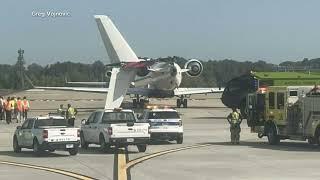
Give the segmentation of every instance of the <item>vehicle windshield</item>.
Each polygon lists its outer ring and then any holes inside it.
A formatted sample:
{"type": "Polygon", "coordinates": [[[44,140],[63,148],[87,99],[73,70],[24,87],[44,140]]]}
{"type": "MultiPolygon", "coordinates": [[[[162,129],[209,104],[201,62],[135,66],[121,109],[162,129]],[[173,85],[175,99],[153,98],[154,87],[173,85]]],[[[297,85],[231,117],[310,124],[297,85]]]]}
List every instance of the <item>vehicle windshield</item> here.
{"type": "Polygon", "coordinates": [[[173,111],[169,112],[168,111],[164,111],[162,112],[153,112],[149,113],[149,115],[148,119],[178,119],[180,118],[177,112],[173,111]]]}
{"type": "Polygon", "coordinates": [[[35,123],[35,128],[47,126],[46,127],[50,126],[48,127],[53,126],[61,126],[66,127],[70,126],[67,122],[67,120],[65,119],[55,119],[49,118],[51,119],[45,119],[37,120],[35,123]]]}
{"type": "Polygon", "coordinates": [[[126,122],[135,121],[135,118],[133,113],[131,112],[105,112],[103,115],[102,119],[102,123],[108,123],[112,122],[113,123],[118,123],[116,122],[121,123],[126,122]]]}

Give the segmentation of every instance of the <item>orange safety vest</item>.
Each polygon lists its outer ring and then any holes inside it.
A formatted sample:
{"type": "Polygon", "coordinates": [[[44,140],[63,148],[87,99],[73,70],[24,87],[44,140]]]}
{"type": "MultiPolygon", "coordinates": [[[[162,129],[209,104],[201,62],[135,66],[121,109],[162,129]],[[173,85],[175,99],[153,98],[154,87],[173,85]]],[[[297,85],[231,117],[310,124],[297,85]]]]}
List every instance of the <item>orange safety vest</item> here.
{"type": "Polygon", "coordinates": [[[15,101],[14,100],[10,100],[9,104],[10,104],[12,110],[16,109],[15,108],[15,101]]]}
{"type": "Polygon", "coordinates": [[[10,101],[6,101],[5,104],[5,108],[7,111],[11,111],[12,109],[10,101]]]}
{"type": "Polygon", "coordinates": [[[28,100],[23,100],[23,110],[25,111],[29,110],[30,106],[28,100]]]}
{"type": "Polygon", "coordinates": [[[17,100],[17,105],[18,111],[22,112],[23,110],[22,101],[21,100],[17,100]]]}

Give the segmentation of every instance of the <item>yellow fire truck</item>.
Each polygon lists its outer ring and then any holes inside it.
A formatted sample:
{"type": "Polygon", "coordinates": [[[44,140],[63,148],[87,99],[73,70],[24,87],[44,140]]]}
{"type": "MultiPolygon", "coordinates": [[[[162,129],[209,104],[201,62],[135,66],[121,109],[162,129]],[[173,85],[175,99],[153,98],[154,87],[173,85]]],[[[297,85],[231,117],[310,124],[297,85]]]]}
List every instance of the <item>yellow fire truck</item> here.
{"type": "Polygon", "coordinates": [[[265,87],[260,87],[257,92],[248,94],[246,103],[247,123],[252,132],[258,133],[258,137],[261,138],[267,136],[269,144],[278,144],[282,139],[301,140],[303,141],[307,140],[311,144],[320,144],[320,92],[312,86],[267,86],[265,87]]]}

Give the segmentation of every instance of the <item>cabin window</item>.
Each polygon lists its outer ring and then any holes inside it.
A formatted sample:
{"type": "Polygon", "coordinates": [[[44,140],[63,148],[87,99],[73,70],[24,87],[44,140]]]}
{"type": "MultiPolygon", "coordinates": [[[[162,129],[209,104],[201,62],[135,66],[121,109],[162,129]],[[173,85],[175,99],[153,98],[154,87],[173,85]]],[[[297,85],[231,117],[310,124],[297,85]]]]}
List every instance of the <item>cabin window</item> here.
{"type": "Polygon", "coordinates": [[[294,96],[298,96],[298,92],[296,91],[292,91],[288,92],[291,93],[289,95],[290,97],[294,96]]]}
{"type": "Polygon", "coordinates": [[[284,109],[284,93],[280,92],[282,93],[277,93],[277,109],[284,109]]]}
{"type": "Polygon", "coordinates": [[[273,92],[269,92],[269,109],[275,109],[275,93],[273,92]]]}

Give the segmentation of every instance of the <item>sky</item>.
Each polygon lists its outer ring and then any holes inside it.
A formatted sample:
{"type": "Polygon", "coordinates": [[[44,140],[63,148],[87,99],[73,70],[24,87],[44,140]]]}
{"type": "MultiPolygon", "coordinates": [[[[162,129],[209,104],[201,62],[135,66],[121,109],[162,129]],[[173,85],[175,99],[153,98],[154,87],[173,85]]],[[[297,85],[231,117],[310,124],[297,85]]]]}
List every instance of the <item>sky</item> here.
{"type": "Polygon", "coordinates": [[[320,57],[319,45],[320,33],[319,13],[320,1],[316,0],[216,0],[126,0],[32,0],[25,1],[17,0],[1,0],[0,11],[0,63],[13,64],[17,59],[17,51],[20,47],[25,50],[24,56],[27,64],[36,63],[44,65],[58,61],[70,61],[88,63],[98,60],[108,63],[108,57],[98,31],[93,15],[98,14],[109,15],[129,44],[138,56],[154,58],[172,56],[181,56],[188,59],[195,58],[202,60],[213,60],[232,59],[240,61],[253,61],[262,60],[272,63],[278,63],[289,60],[296,61],[305,58],[316,58],[320,57]],[[70,14],[62,17],[36,17],[34,13],[45,13],[47,12],[63,12],[70,14]]]}

